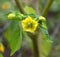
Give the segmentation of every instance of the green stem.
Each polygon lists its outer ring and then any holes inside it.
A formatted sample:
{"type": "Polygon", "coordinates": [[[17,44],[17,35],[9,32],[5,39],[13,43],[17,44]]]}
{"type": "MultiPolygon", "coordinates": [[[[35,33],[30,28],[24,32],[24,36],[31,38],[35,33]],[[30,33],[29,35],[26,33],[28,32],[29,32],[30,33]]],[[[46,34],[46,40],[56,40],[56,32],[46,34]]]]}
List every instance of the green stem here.
{"type": "Polygon", "coordinates": [[[17,0],[15,0],[17,6],[19,10],[22,14],[25,14],[25,12],[22,5],[21,1],[17,0]]]}
{"type": "Polygon", "coordinates": [[[48,0],[48,1],[42,13],[42,16],[46,17],[44,16],[46,16],[48,12],[50,7],[54,0],[48,0]]]}
{"type": "MultiPolygon", "coordinates": [[[[38,39],[37,41],[38,37],[37,39],[36,34],[38,36],[40,34],[38,30],[38,35],[37,33],[31,37],[32,39],[34,51],[34,57],[40,57],[41,56],[38,46],[38,39]]],[[[54,0],[49,0],[44,9],[42,13],[43,14],[41,15],[45,17],[47,14],[50,7],[54,0]]]]}
{"type": "MultiPolygon", "coordinates": [[[[38,42],[37,38],[38,40],[37,36],[39,35],[39,30],[37,35],[37,33],[33,35],[31,35],[31,37],[33,44],[34,53],[34,57],[40,57],[39,54],[40,53],[39,50],[38,46],[38,42]]],[[[44,9],[42,13],[42,16],[46,16],[50,7],[53,2],[53,0],[49,0],[44,9]]],[[[24,14],[25,12],[20,1],[19,0],[15,0],[16,3],[18,8],[19,8],[20,12],[24,14]]]]}
{"type": "Polygon", "coordinates": [[[38,46],[38,38],[34,37],[33,37],[32,41],[33,43],[33,47],[34,53],[34,57],[39,57],[39,53],[38,46]]]}
{"type": "Polygon", "coordinates": [[[39,52],[38,41],[38,35],[37,37],[38,33],[37,30],[35,34],[29,34],[29,35],[31,38],[33,46],[34,57],[39,57],[39,52]]]}

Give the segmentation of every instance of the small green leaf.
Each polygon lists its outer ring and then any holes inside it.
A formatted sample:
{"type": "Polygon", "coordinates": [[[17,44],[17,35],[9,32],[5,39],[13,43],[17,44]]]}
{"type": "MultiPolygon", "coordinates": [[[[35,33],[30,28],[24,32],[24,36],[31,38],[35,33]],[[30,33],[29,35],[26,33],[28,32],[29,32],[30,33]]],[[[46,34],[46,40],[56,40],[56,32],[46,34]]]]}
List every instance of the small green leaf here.
{"type": "Polygon", "coordinates": [[[27,14],[32,14],[36,15],[36,14],[35,10],[31,7],[27,6],[24,7],[26,8],[24,8],[27,14]]]}
{"type": "Polygon", "coordinates": [[[21,31],[22,28],[20,26],[19,21],[13,20],[10,24],[6,30],[4,35],[6,40],[7,40],[9,46],[11,50],[11,55],[10,53],[11,56],[17,51],[21,48],[22,40],[22,29],[21,31]]]}

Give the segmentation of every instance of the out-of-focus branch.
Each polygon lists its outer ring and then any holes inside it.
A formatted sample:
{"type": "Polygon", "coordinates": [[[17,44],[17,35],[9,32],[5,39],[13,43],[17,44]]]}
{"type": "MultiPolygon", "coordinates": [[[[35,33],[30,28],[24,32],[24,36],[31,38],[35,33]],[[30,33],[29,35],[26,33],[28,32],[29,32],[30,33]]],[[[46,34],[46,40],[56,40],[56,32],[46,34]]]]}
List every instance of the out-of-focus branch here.
{"type": "Polygon", "coordinates": [[[54,0],[48,0],[48,1],[42,13],[42,16],[46,17],[44,16],[46,16],[48,12],[50,7],[54,0]]]}
{"type": "Polygon", "coordinates": [[[22,14],[25,14],[25,12],[22,6],[22,5],[21,1],[17,0],[15,0],[17,6],[19,10],[22,14]]]}
{"type": "Polygon", "coordinates": [[[33,0],[33,4],[36,11],[39,16],[40,14],[39,11],[40,13],[39,8],[39,0],[33,0]]]}

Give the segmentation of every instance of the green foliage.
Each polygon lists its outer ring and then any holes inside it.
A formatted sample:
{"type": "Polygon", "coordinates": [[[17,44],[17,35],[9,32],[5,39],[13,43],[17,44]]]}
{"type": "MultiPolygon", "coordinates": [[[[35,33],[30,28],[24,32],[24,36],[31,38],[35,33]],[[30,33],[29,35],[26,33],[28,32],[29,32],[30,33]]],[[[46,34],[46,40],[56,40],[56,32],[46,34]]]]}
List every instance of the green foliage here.
{"type": "Polygon", "coordinates": [[[48,35],[48,31],[45,27],[41,26],[40,25],[40,29],[42,36],[42,42],[41,46],[42,44],[41,49],[41,57],[47,57],[51,49],[52,41],[50,38],[49,33],[48,35]]]}
{"type": "Polygon", "coordinates": [[[0,57],[4,57],[2,53],[0,53],[0,57]]]}
{"type": "Polygon", "coordinates": [[[24,8],[27,14],[32,14],[36,15],[36,14],[35,10],[31,7],[27,6],[24,7],[26,8],[24,8]]]}
{"type": "MultiPolygon", "coordinates": [[[[12,56],[15,52],[18,51],[20,48],[22,43],[22,32],[23,32],[23,35],[25,37],[25,39],[27,41],[27,43],[29,43],[30,46],[32,46],[32,42],[31,42],[31,39],[29,39],[30,38],[26,32],[22,31],[21,21],[25,18],[23,16],[26,16],[26,18],[28,18],[29,19],[28,17],[29,15],[27,16],[27,15],[20,16],[21,14],[17,14],[16,16],[17,16],[17,18],[12,20],[7,29],[6,29],[6,32],[5,32],[5,38],[6,39],[11,50],[11,54],[10,54],[12,56]],[[19,19],[21,19],[21,20],[17,20],[18,18],[19,17],[19,19]],[[19,17],[20,16],[20,17],[19,17]],[[23,18],[22,17],[23,17],[23,18]],[[21,19],[22,18],[22,19],[21,19]]],[[[42,57],[46,57],[49,54],[51,48],[51,40],[50,40],[50,36],[49,37],[48,31],[46,26],[45,21],[42,21],[43,19],[40,20],[40,23],[39,22],[40,26],[39,26],[39,29],[40,29],[42,36],[42,49],[41,50],[42,57]]],[[[33,19],[36,18],[35,16],[33,19]]],[[[25,25],[27,25],[26,23],[25,25]]],[[[38,19],[37,22],[39,19],[38,19]]],[[[9,19],[9,20],[11,20],[9,19]]],[[[25,21],[26,22],[26,21],[25,21]]],[[[23,28],[24,29],[24,28],[23,28]]],[[[33,33],[32,34],[33,34],[33,33]]]]}
{"type": "MultiPolygon", "coordinates": [[[[9,21],[11,21],[10,25],[8,26],[8,28],[6,29],[6,31],[5,31],[5,38],[9,47],[11,49],[11,54],[10,55],[12,56],[15,52],[18,51],[20,48],[22,43],[22,27],[21,27],[20,20],[16,20],[15,21],[13,20],[12,22],[10,19],[9,21]]],[[[42,24],[42,26],[40,25],[40,30],[42,34],[42,48],[41,48],[41,54],[43,55],[41,57],[47,57],[47,55],[49,54],[51,47],[52,42],[50,38],[50,37],[45,23],[42,24]]],[[[48,16],[49,17],[49,20],[48,23],[50,22],[50,25],[48,24],[50,30],[49,31],[53,31],[51,29],[53,29],[54,31],[55,28],[54,25],[56,25],[56,22],[58,23],[57,21],[60,21],[60,0],[54,0],[54,2],[53,2],[52,6],[51,6],[50,11],[53,11],[51,12],[52,13],[52,16],[49,14],[50,16],[48,16]],[[56,13],[53,13],[56,12],[56,13]],[[53,20],[53,19],[55,19],[53,20]],[[51,27],[53,27],[51,28],[51,27]],[[55,14],[55,15],[54,14],[55,14]],[[53,16],[54,15],[54,16],[53,16]],[[57,15],[58,15],[58,16],[57,15]],[[53,17],[52,16],[53,16],[53,17]],[[57,17],[56,16],[57,16],[57,17]],[[59,17],[58,17],[59,16],[59,17]],[[59,19],[59,20],[58,19],[59,19]],[[54,29],[53,28],[54,28],[54,29]]],[[[15,10],[16,8],[15,9],[12,3],[10,3],[10,0],[0,0],[0,20],[3,20],[4,21],[3,23],[5,22],[5,20],[7,20],[6,15],[8,13],[15,10]],[[8,9],[5,10],[4,9],[2,9],[2,6],[3,4],[7,4],[8,7],[8,9]]],[[[21,18],[21,16],[20,17],[21,19],[24,18],[25,19],[27,16],[30,16],[34,18],[37,17],[35,16],[36,15],[36,13],[34,9],[28,6],[25,6],[24,10],[25,9],[26,12],[27,13],[27,15],[24,15],[24,17],[21,18]],[[33,16],[34,13],[34,16],[33,16]],[[28,14],[30,14],[28,15],[28,14]],[[25,18],[24,18],[25,17],[25,18]]],[[[29,46],[32,46],[31,40],[27,33],[23,32],[24,37],[26,41],[29,46]]],[[[40,0],[40,3],[39,3],[41,8],[40,8],[40,13],[43,9],[45,5],[47,3],[46,1],[48,1],[48,0],[40,0]]],[[[54,53],[52,54],[55,54],[54,56],[51,57],[57,57],[57,55],[59,55],[60,54],[60,44],[58,45],[56,47],[54,46],[54,48],[56,48],[57,52],[54,53]]],[[[60,42],[56,40],[56,42],[53,44],[56,45],[55,43],[60,42]]],[[[3,55],[0,53],[0,57],[3,57],[3,55]]],[[[15,19],[17,18],[17,19],[19,19],[16,17],[15,19]]],[[[38,19],[38,18],[35,18],[38,19]]],[[[11,0],[12,1],[12,0],[11,0]]],[[[15,5],[15,4],[14,5],[15,5]]],[[[32,4],[31,4],[32,5],[32,4]]],[[[17,15],[17,14],[16,15],[17,15]]],[[[1,21],[0,21],[1,22],[1,21]]],[[[51,32],[52,33],[52,32],[51,32]]],[[[59,34],[60,35],[60,34],[59,34]]],[[[55,38],[54,38],[55,39],[55,38]]],[[[57,38],[58,39],[58,38],[57,38]]],[[[58,57],[59,57],[59,56],[58,57]]]]}
{"type": "Polygon", "coordinates": [[[11,55],[10,53],[11,57],[16,51],[20,49],[22,42],[22,30],[20,22],[19,22],[15,20],[11,21],[11,22],[6,30],[5,35],[5,39],[6,39],[11,50],[11,55]]]}

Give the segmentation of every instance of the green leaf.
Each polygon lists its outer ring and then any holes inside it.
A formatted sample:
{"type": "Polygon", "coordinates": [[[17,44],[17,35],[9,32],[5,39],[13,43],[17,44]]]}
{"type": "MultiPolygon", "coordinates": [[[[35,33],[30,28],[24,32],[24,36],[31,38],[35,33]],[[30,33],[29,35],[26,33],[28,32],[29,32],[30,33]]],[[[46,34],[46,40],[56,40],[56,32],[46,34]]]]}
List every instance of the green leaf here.
{"type": "Polygon", "coordinates": [[[31,7],[27,6],[24,7],[26,8],[24,8],[27,14],[32,14],[36,15],[36,14],[35,10],[31,7]]]}
{"type": "Polygon", "coordinates": [[[11,21],[11,22],[7,29],[6,30],[4,35],[6,40],[7,40],[9,46],[11,50],[11,55],[10,53],[11,56],[17,51],[21,48],[22,40],[22,30],[21,26],[20,28],[21,24],[19,24],[19,22],[15,20],[11,21]]]}
{"type": "Polygon", "coordinates": [[[4,57],[2,53],[0,53],[0,57],[4,57]]]}
{"type": "Polygon", "coordinates": [[[42,44],[41,49],[41,57],[47,57],[51,49],[52,41],[50,38],[49,33],[48,35],[48,30],[45,28],[41,26],[40,25],[40,30],[42,34],[42,42],[41,46],[42,44]]]}

